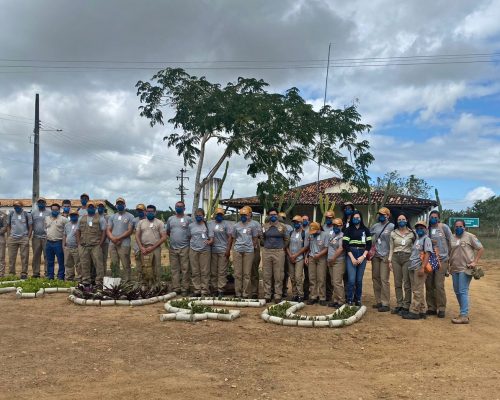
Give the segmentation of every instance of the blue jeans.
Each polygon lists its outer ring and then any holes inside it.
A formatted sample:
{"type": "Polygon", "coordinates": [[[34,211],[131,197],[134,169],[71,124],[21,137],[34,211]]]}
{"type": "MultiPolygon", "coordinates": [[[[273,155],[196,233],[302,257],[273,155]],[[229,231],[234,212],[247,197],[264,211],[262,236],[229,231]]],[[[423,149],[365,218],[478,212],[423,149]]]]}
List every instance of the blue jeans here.
{"type": "MultiPolygon", "coordinates": [[[[357,302],[361,302],[362,290],[362,285],[363,277],[366,265],[366,260],[365,258],[361,264],[354,266],[352,263],[351,259],[348,255],[346,258],[347,282],[347,302],[350,303],[357,302]]],[[[363,254],[365,250],[361,248],[351,248],[351,251],[355,259],[363,254]]]]}
{"type": "Polygon", "coordinates": [[[460,309],[460,316],[468,316],[469,310],[469,297],[468,295],[469,287],[472,277],[464,272],[452,273],[452,278],[454,291],[458,301],[460,309]]]}
{"type": "Polygon", "coordinates": [[[47,275],[48,279],[54,279],[54,271],[55,257],[57,257],[58,269],[57,278],[63,281],[65,277],[64,254],[62,241],[46,241],[46,249],[47,275]]]}

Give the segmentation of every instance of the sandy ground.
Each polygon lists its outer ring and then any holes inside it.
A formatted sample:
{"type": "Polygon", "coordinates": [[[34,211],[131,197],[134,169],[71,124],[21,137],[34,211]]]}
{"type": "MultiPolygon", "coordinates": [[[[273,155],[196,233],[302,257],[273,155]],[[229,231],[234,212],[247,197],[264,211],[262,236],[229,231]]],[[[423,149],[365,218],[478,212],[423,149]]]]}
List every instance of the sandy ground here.
{"type": "MultiPolygon", "coordinates": [[[[369,267],[365,274],[365,302],[370,308],[360,323],[341,329],[286,328],[263,322],[258,315],[262,309],[242,309],[242,317],[233,322],[204,321],[196,323],[160,322],[158,315],[164,310],[161,304],[138,307],[97,308],[76,306],[68,302],[63,294],[55,294],[33,300],[17,300],[13,294],[0,295],[0,336],[1,350],[0,399],[72,399],[82,396],[98,399],[237,399],[429,399],[500,399],[500,324],[497,307],[500,299],[500,261],[483,263],[488,276],[471,284],[471,325],[453,326],[449,320],[458,310],[450,279],[446,281],[449,307],[446,319],[430,318],[424,321],[407,321],[393,315],[378,313],[370,307],[373,302],[369,267]]],[[[304,309],[308,314],[325,312],[325,307],[315,306],[304,309]]]]}

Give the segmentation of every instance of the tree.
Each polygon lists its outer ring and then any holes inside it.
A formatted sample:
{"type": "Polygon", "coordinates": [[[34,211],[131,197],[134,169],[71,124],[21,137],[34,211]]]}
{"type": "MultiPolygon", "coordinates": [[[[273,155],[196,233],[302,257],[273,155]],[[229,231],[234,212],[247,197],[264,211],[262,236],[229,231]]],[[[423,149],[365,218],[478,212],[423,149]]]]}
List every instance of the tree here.
{"type": "Polygon", "coordinates": [[[424,179],[418,178],[413,174],[407,177],[401,177],[398,171],[394,170],[385,174],[382,178],[378,177],[375,182],[372,183],[374,190],[387,190],[390,195],[398,194],[412,196],[422,198],[429,198],[432,187],[424,179]]]}

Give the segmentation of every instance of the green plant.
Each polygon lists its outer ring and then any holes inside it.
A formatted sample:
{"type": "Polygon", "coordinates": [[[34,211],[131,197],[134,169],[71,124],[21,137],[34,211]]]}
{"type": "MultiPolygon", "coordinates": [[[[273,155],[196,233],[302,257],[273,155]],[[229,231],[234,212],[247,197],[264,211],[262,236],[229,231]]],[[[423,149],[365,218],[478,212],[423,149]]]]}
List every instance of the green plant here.
{"type": "Polygon", "coordinates": [[[0,287],[12,287],[21,288],[24,293],[35,293],[39,290],[43,288],[63,288],[76,287],[78,282],[69,281],[57,280],[59,279],[50,280],[46,278],[29,278],[18,282],[10,283],[6,283],[0,284],[0,287]]]}
{"type": "Polygon", "coordinates": [[[441,216],[443,214],[443,210],[439,195],[438,189],[436,187],[435,189],[435,193],[436,201],[438,205],[438,210],[441,216]]]}
{"type": "Polygon", "coordinates": [[[15,275],[5,275],[7,276],[0,277],[0,282],[9,281],[15,281],[20,279],[15,275]]]}
{"type": "Polygon", "coordinates": [[[118,278],[120,277],[120,273],[119,264],[115,262],[112,262],[111,265],[111,272],[112,278],[118,278]]]}
{"type": "Polygon", "coordinates": [[[325,213],[330,210],[333,211],[335,207],[335,202],[331,202],[329,197],[326,193],[321,193],[319,196],[319,204],[322,215],[321,225],[323,225],[325,221],[325,213]]]}

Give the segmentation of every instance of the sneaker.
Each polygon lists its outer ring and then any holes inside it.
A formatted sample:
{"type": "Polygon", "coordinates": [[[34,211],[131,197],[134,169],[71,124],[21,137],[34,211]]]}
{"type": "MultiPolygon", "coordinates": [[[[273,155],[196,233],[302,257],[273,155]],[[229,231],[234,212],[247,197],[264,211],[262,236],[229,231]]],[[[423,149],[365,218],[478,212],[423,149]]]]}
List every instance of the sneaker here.
{"type": "Polygon", "coordinates": [[[327,306],[327,301],[325,300],[320,300],[319,303],[319,305],[323,306],[327,306]]]}
{"type": "Polygon", "coordinates": [[[417,320],[421,319],[419,314],[414,313],[410,312],[408,312],[402,316],[403,319],[416,320],[417,320]]]}
{"type": "Polygon", "coordinates": [[[383,306],[385,305],[381,306],[382,307],[378,308],[378,312],[388,312],[390,311],[390,307],[388,306],[383,306]]]}
{"type": "Polygon", "coordinates": [[[427,310],[426,313],[426,315],[437,315],[437,312],[434,310],[427,310]]]}
{"type": "Polygon", "coordinates": [[[461,315],[461,316],[454,318],[450,321],[454,324],[469,324],[469,317],[464,315],[461,315]]]}
{"type": "Polygon", "coordinates": [[[392,311],[391,309],[391,314],[399,314],[400,310],[401,312],[402,307],[395,307],[392,311]]]}
{"type": "Polygon", "coordinates": [[[439,318],[445,318],[445,311],[438,311],[437,316],[439,318]]]}
{"type": "Polygon", "coordinates": [[[317,303],[318,301],[318,299],[309,299],[306,304],[308,305],[312,305],[317,303]]]}
{"type": "Polygon", "coordinates": [[[377,309],[383,306],[382,305],[381,303],[377,303],[373,305],[372,304],[372,308],[377,309]]]}

